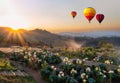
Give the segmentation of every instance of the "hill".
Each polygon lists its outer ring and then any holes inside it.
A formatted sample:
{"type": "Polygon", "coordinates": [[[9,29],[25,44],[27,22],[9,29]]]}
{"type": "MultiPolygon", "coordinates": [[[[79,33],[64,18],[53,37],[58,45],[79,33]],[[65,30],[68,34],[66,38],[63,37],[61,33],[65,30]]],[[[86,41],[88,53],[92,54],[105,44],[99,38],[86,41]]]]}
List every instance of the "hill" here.
{"type": "Polygon", "coordinates": [[[59,35],[67,36],[78,37],[91,37],[95,38],[102,37],[115,37],[113,36],[118,37],[120,37],[120,31],[92,31],[90,32],[77,32],[75,33],[71,32],[67,32],[59,33],[59,35]]]}
{"type": "Polygon", "coordinates": [[[114,37],[116,36],[112,37],[100,37],[96,38],[88,37],[74,37],[75,42],[79,44],[82,44],[82,46],[92,46],[96,47],[101,43],[105,43],[103,44],[108,43],[109,43],[116,47],[120,47],[120,37],[114,37]]]}
{"type": "MultiPolygon", "coordinates": [[[[79,33],[82,35],[78,36],[73,36],[69,35],[69,36],[64,34],[60,35],[62,34],[56,34],[49,32],[45,30],[38,29],[30,30],[19,29],[18,31],[13,31],[11,28],[7,27],[0,27],[0,46],[11,46],[18,45],[23,46],[27,45],[32,46],[43,46],[58,47],[62,47],[75,48],[79,48],[81,46],[99,46],[97,45],[101,42],[106,43],[110,43],[116,46],[120,46],[120,36],[119,36],[120,34],[117,32],[112,33],[108,32],[105,33],[97,32],[92,33],[91,31],[92,36],[91,34],[90,36],[90,33],[83,33],[85,34],[79,33]],[[105,34],[107,35],[104,35],[105,34]],[[113,35],[110,35],[111,34],[113,35]]],[[[76,34],[75,32],[74,34],[76,34]]]]}
{"type": "Polygon", "coordinates": [[[12,29],[8,27],[0,27],[0,46],[7,46],[20,45],[24,45],[37,46],[41,45],[45,44],[43,45],[56,46],[64,46],[66,42],[69,38],[61,36],[60,36],[56,34],[51,33],[45,30],[38,29],[32,30],[26,31],[28,30],[21,29],[17,31],[12,31],[12,29]]]}

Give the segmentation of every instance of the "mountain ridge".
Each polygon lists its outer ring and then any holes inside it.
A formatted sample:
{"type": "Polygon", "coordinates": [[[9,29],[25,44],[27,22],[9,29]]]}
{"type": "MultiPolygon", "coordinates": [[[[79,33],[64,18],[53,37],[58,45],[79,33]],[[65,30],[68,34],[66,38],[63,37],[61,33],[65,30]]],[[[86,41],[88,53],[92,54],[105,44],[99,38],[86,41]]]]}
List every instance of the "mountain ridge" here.
{"type": "MultiPolygon", "coordinates": [[[[80,34],[82,35],[74,36],[62,36],[65,34],[55,34],[50,32],[46,30],[38,29],[30,30],[20,29],[18,32],[13,30],[13,32],[10,27],[3,28],[5,27],[0,27],[0,46],[3,47],[7,47],[16,45],[23,46],[27,45],[30,46],[42,46],[46,45],[52,47],[80,47],[82,43],[82,46],[96,46],[100,43],[98,42],[106,42],[111,43],[116,46],[120,46],[120,41],[119,31],[117,32],[109,32],[109,34],[106,33],[107,37],[102,36],[100,35],[104,35],[103,32],[99,32],[99,35],[98,32],[94,33],[90,32],[92,33],[92,36],[91,34],[83,35],[83,33],[80,34]],[[117,36],[115,35],[116,33],[119,37],[115,37],[117,36]],[[98,35],[93,36],[95,35],[94,34],[98,34],[98,35]],[[112,33],[112,35],[108,35],[110,34],[112,33]]],[[[86,34],[85,32],[84,34],[86,34]]]]}
{"type": "Polygon", "coordinates": [[[58,34],[64,36],[78,37],[86,37],[84,36],[88,37],[92,37],[94,38],[101,37],[114,37],[115,36],[120,37],[120,31],[94,31],[90,32],[63,32],[58,34]]]}
{"type": "Polygon", "coordinates": [[[37,46],[41,44],[42,43],[43,45],[43,43],[48,45],[59,46],[64,46],[65,43],[68,39],[56,34],[54,34],[45,30],[39,29],[30,30],[20,29],[17,31],[11,31],[13,30],[9,27],[0,27],[0,44],[1,42],[0,46],[6,46],[17,45],[25,45],[29,43],[29,45],[33,46],[37,46]],[[22,44],[21,44],[21,40],[22,42],[22,44]]]}

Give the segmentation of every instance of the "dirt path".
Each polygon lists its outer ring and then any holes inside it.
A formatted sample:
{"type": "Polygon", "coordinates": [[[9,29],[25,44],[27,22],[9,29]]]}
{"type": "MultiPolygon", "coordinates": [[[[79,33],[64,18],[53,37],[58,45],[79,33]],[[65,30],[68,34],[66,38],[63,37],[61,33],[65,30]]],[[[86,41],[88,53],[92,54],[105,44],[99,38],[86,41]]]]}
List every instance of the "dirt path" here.
{"type": "Polygon", "coordinates": [[[33,77],[36,81],[36,83],[45,83],[47,82],[43,81],[39,73],[39,71],[36,71],[30,68],[26,67],[23,66],[16,61],[11,61],[15,66],[21,70],[25,70],[25,73],[26,71],[29,75],[33,76],[33,77]]]}

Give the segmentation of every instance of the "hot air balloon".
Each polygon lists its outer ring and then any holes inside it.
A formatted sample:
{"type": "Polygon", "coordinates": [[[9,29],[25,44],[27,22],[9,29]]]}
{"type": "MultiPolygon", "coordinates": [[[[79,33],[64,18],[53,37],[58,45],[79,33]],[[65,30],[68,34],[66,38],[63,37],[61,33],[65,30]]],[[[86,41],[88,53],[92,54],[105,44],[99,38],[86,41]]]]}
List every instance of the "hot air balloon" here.
{"type": "Polygon", "coordinates": [[[100,24],[103,20],[104,18],[104,15],[102,14],[98,14],[97,13],[96,18],[100,24]]]}
{"type": "Polygon", "coordinates": [[[90,23],[91,21],[95,15],[96,14],[96,10],[94,8],[90,7],[86,8],[84,10],[84,15],[87,19],[90,23]]]}
{"type": "Polygon", "coordinates": [[[77,12],[76,11],[72,11],[71,14],[74,19],[77,14],[77,12]]]}

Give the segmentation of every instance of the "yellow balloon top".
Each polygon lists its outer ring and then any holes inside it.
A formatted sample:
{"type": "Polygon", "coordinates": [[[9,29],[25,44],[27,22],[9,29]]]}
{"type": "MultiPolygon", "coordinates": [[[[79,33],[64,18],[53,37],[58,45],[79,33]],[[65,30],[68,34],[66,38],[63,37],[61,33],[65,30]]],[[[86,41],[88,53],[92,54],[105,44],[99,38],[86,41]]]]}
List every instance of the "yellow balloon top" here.
{"type": "Polygon", "coordinates": [[[96,10],[94,8],[90,7],[86,8],[84,10],[84,15],[87,16],[95,16],[96,12],[96,10]]]}

